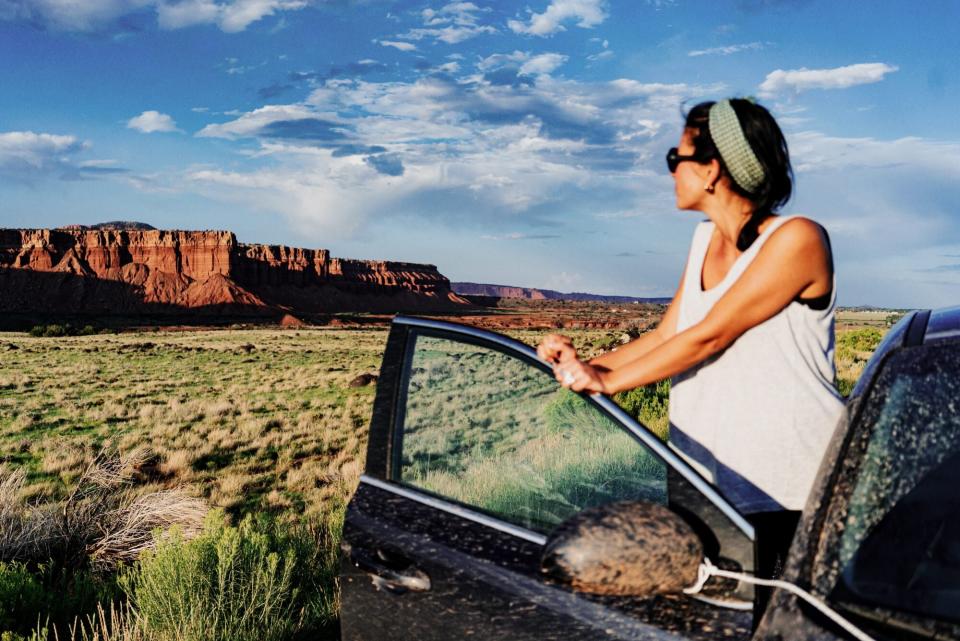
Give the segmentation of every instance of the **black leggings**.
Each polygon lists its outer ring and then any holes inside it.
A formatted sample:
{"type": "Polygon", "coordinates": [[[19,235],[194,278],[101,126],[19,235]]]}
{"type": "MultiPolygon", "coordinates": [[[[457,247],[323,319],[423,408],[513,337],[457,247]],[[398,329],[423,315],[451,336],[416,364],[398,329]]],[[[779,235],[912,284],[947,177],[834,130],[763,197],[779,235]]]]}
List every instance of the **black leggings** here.
{"type": "MultiPolygon", "coordinates": [[[[778,578],[782,575],[790,545],[793,539],[801,515],[801,511],[777,511],[748,514],[746,518],[755,529],[756,577],[767,579],[778,578]]],[[[759,621],[759,616],[765,609],[772,593],[772,588],[756,586],[756,597],[755,620],[759,621]]]]}
{"type": "Polygon", "coordinates": [[[746,519],[754,526],[757,545],[757,575],[762,578],[778,578],[782,573],[790,545],[792,541],[801,515],[801,511],[777,511],[773,512],[761,512],[746,515],[746,519]]]}

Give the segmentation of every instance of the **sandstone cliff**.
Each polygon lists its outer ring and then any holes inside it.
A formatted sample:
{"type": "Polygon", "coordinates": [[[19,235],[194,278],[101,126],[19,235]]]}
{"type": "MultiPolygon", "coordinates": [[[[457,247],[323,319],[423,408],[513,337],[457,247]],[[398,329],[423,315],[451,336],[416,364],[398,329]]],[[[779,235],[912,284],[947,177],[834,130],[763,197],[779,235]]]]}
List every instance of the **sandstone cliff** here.
{"type": "Polygon", "coordinates": [[[232,232],[124,229],[73,228],[54,229],[0,229],[0,310],[10,312],[73,313],[214,313],[229,312],[262,313],[285,312],[384,311],[443,309],[464,305],[466,301],[450,291],[449,282],[433,265],[331,258],[328,250],[239,243],[232,232]]]}

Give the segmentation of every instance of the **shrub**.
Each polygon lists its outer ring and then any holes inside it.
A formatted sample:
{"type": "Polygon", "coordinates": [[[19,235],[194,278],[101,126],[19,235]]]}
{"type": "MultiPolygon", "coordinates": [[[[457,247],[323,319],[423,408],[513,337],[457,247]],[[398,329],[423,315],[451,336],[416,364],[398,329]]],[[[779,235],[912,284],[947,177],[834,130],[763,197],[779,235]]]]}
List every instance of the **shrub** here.
{"type": "Polygon", "coordinates": [[[0,630],[11,632],[20,631],[25,622],[31,622],[36,621],[39,614],[45,610],[48,596],[44,590],[38,578],[31,573],[23,563],[15,563],[9,564],[0,562],[0,630]]]}
{"type": "Polygon", "coordinates": [[[852,379],[841,377],[836,377],[835,386],[840,395],[845,398],[851,394],[855,386],[857,381],[852,379]]]}
{"type": "Polygon", "coordinates": [[[215,512],[208,517],[203,532],[195,539],[187,541],[175,530],[159,539],[155,548],[145,553],[134,567],[121,576],[121,582],[151,639],[185,641],[276,641],[289,638],[296,632],[329,624],[335,614],[338,603],[335,581],[336,565],[336,533],[328,526],[314,532],[303,526],[282,525],[266,518],[255,519],[249,515],[236,526],[229,526],[223,513],[215,512]]]}
{"type": "Polygon", "coordinates": [[[79,329],[72,324],[68,323],[63,325],[59,324],[41,324],[33,326],[29,332],[32,337],[41,337],[85,336],[94,335],[98,333],[97,329],[89,324],[79,329]]]}
{"type": "Polygon", "coordinates": [[[838,391],[842,396],[848,396],[856,384],[869,358],[879,345],[883,338],[885,331],[871,327],[837,333],[835,354],[836,368],[836,379],[835,384],[838,391]]]}
{"type": "Polygon", "coordinates": [[[862,352],[874,352],[883,338],[884,333],[875,328],[869,327],[840,334],[837,339],[837,345],[841,350],[846,349],[862,352]]]}
{"type": "Polygon", "coordinates": [[[46,326],[43,336],[48,337],[60,337],[69,335],[70,331],[73,328],[69,325],[64,326],[57,324],[51,324],[46,326]]]}
{"type": "Polygon", "coordinates": [[[0,563],[0,630],[4,631],[9,639],[47,639],[46,627],[56,630],[59,625],[63,630],[79,615],[95,612],[102,604],[117,597],[121,594],[111,578],[101,579],[87,571],[65,573],[49,564],[42,564],[31,569],[26,563],[0,563]]]}
{"type": "Polygon", "coordinates": [[[0,641],[46,641],[48,634],[47,627],[39,627],[27,636],[22,635],[12,631],[6,631],[0,632],[0,641]]]}
{"type": "Polygon", "coordinates": [[[655,384],[624,391],[615,395],[613,400],[629,414],[655,432],[661,439],[666,440],[669,426],[668,410],[670,386],[670,380],[664,380],[655,384]]]}

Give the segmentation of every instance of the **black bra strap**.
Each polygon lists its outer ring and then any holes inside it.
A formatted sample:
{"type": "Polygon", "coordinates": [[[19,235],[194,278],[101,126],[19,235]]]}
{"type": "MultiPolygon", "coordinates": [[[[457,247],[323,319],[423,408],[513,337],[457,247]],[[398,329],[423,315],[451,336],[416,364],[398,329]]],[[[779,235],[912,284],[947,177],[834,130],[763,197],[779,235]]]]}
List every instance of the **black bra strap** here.
{"type": "MultiPolygon", "coordinates": [[[[825,294],[811,298],[802,298],[798,296],[795,300],[799,303],[804,305],[816,311],[823,311],[828,308],[833,292],[831,287],[825,294]]],[[[832,248],[829,236],[826,230],[821,226],[827,242],[828,251],[830,255],[831,281],[833,280],[833,265],[832,248]]]]}

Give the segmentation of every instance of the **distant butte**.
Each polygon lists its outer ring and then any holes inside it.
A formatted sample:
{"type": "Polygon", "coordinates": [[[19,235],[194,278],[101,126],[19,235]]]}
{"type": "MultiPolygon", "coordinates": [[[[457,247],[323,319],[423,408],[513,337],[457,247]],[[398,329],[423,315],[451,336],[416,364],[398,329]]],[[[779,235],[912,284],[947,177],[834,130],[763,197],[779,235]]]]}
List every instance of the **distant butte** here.
{"type": "Polygon", "coordinates": [[[512,298],[516,299],[591,302],[620,304],[635,303],[669,304],[672,299],[668,297],[658,297],[648,298],[625,296],[592,294],[583,292],[565,293],[554,290],[482,283],[462,282],[452,282],[451,289],[459,295],[476,298],[512,298]]]}
{"type": "Polygon", "coordinates": [[[151,230],[155,230],[156,228],[146,223],[131,221],[111,221],[87,226],[78,224],[64,226],[57,229],[68,230],[138,230],[142,231],[151,230]]]}
{"type": "Polygon", "coordinates": [[[178,315],[249,314],[282,317],[349,311],[391,312],[404,311],[448,311],[465,308],[470,304],[451,290],[449,280],[432,265],[390,261],[356,260],[330,257],[329,250],[240,243],[231,231],[156,230],[142,223],[118,221],[89,227],[77,225],[58,229],[0,229],[0,312],[39,314],[174,314],[178,315]]]}

